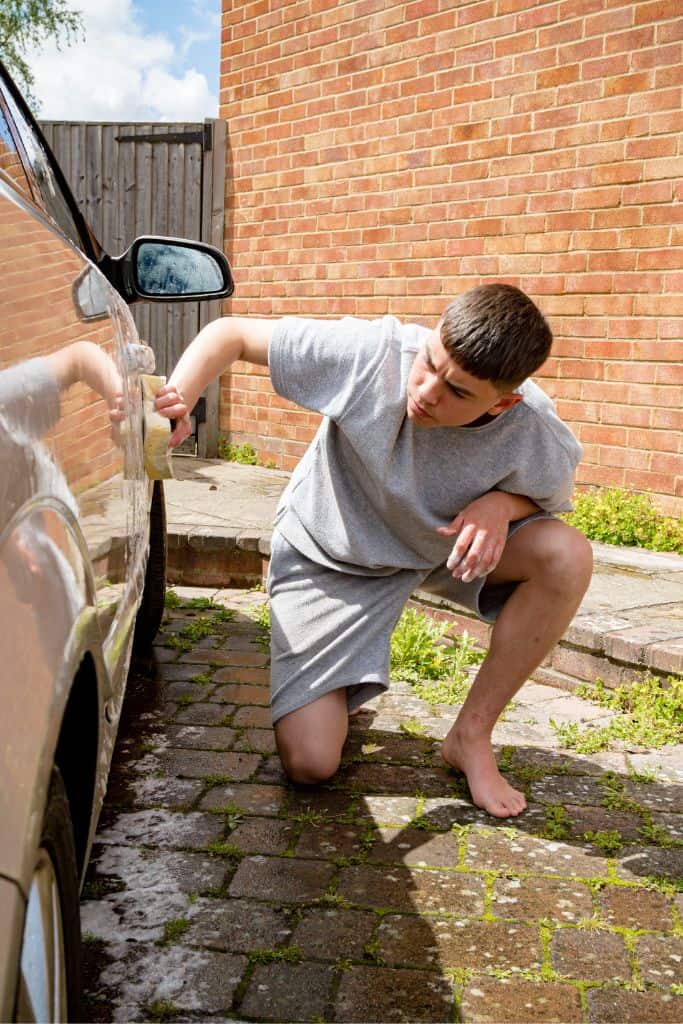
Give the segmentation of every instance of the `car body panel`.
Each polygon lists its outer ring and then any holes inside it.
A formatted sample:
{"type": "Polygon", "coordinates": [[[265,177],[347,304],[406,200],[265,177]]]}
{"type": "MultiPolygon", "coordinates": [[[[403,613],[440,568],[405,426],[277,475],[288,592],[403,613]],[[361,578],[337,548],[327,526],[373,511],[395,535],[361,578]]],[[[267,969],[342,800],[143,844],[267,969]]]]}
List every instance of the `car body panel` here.
{"type": "MultiPolygon", "coordinates": [[[[12,1019],[26,900],[34,872],[53,767],[59,766],[74,823],[75,850],[82,881],[107,782],[132,651],[135,622],[145,587],[153,487],[144,470],[141,373],[154,371],[153,351],[140,342],[127,304],[144,296],[135,283],[136,242],[118,257],[106,254],[89,230],[30,112],[0,63],[0,622],[0,780],[0,1019],[12,1019]]],[[[203,243],[144,236],[151,253],[178,255],[178,263],[190,269],[182,288],[154,293],[158,301],[229,294],[234,284],[225,256],[203,243]],[[216,263],[215,291],[203,291],[201,264],[216,263]]]]}

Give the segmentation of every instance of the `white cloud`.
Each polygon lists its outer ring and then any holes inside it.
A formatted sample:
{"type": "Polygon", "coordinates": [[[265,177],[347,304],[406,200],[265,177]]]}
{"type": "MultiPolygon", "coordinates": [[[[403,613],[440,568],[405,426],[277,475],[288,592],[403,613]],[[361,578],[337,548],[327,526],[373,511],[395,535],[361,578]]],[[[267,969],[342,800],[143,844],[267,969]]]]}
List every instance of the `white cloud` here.
{"type": "MultiPolygon", "coordinates": [[[[183,45],[179,54],[171,39],[163,34],[145,34],[135,22],[135,11],[131,0],[77,0],[85,27],[85,39],[59,51],[52,42],[28,57],[35,79],[34,91],[40,102],[40,117],[47,120],[193,121],[217,115],[218,99],[211,92],[206,76],[194,68],[179,72],[173,69],[189,47],[183,45]]],[[[205,17],[200,22],[201,30],[193,34],[198,36],[204,32],[207,22],[205,17]]],[[[192,12],[198,16],[202,7],[199,3],[192,12]]],[[[184,27],[185,39],[193,29],[184,27]]]]}

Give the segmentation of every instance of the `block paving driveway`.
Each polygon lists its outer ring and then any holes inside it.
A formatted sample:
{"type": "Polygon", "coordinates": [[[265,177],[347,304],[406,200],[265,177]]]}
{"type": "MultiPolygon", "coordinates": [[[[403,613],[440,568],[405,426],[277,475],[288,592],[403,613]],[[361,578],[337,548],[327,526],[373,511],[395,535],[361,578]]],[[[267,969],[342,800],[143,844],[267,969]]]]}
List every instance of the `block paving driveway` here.
{"type": "Polygon", "coordinates": [[[264,632],[256,619],[265,596],[260,592],[177,590],[182,604],[169,610],[153,667],[133,672],[111,780],[82,901],[86,961],[87,1021],[265,1021],[680,1022],[683,1018],[683,899],[678,891],[681,873],[681,748],[581,756],[559,750],[550,722],[589,720],[601,710],[560,690],[528,683],[495,734],[507,776],[528,792],[529,810],[515,822],[494,820],[470,804],[460,776],[444,768],[437,747],[453,718],[454,708],[433,709],[399,682],[352,722],[343,768],[331,785],[309,789],[288,785],[275,752],[268,707],[268,658],[264,632]],[[212,608],[192,606],[196,597],[213,597],[212,608]]]}

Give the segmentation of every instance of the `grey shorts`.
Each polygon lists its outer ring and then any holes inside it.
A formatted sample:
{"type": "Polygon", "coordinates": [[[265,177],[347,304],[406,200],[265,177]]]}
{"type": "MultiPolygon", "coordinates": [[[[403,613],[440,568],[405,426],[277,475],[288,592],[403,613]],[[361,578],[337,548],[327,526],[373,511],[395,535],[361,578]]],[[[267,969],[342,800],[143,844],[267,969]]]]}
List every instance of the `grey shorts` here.
{"type": "MultiPolygon", "coordinates": [[[[272,536],[267,588],[270,599],[271,633],[271,706],[273,722],[336,689],[346,687],[349,712],[388,688],[390,637],[406,603],[416,589],[421,588],[470,609],[487,622],[493,622],[517,584],[487,585],[485,576],[466,584],[453,578],[444,565],[429,573],[416,570],[400,570],[388,576],[363,576],[339,572],[311,561],[292,547],[276,529],[272,536]]],[[[541,512],[511,524],[508,537],[531,520],[554,517],[541,512]]]]}

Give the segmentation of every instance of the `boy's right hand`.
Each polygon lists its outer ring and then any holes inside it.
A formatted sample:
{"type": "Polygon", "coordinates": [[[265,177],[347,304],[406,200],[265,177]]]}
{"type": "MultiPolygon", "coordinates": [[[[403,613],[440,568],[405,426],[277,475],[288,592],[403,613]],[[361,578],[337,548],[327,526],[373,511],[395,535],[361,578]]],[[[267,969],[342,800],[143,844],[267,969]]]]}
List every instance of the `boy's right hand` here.
{"type": "Polygon", "coordinates": [[[161,387],[157,393],[154,404],[156,412],[176,422],[169,441],[169,447],[173,448],[180,444],[191,432],[191,425],[189,415],[190,409],[183,395],[176,385],[168,383],[161,387]]]}

